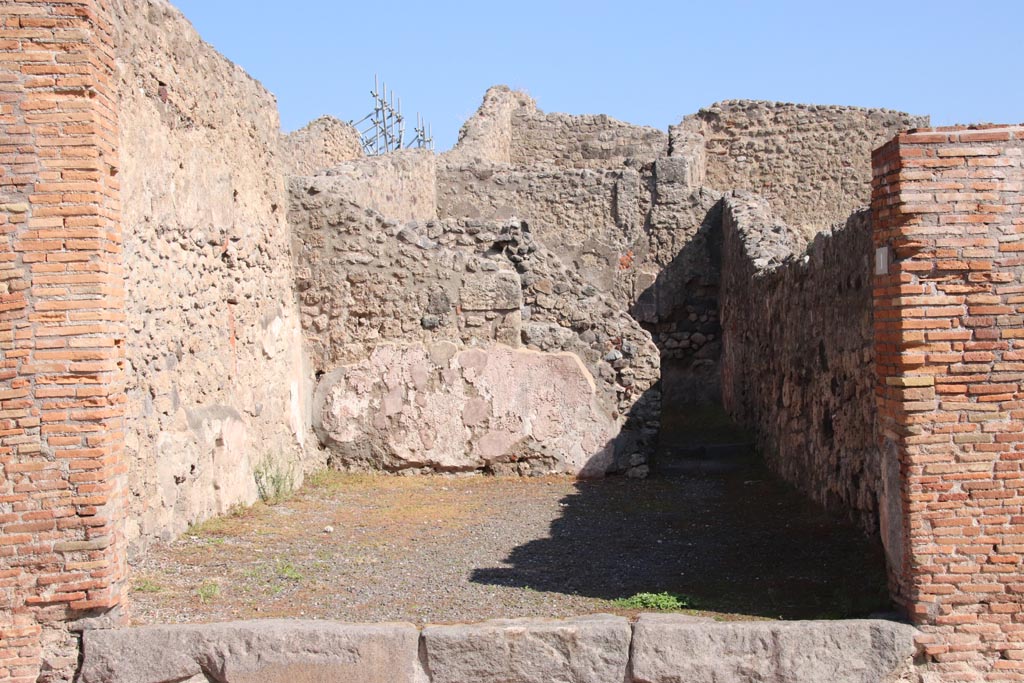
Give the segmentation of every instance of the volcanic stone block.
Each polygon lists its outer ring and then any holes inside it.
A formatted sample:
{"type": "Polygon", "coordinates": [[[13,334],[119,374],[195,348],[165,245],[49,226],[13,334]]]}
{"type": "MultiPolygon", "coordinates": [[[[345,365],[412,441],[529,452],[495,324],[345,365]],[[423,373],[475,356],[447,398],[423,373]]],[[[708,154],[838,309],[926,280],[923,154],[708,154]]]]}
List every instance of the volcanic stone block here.
{"type": "Polygon", "coordinates": [[[473,625],[428,626],[423,633],[428,668],[434,683],[548,683],[552,681],[571,683],[621,683],[625,680],[630,638],[630,627],[626,619],[609,615],[593,615],[564,620],[515,619],[490,621],[473,625]]]}
{"type": "Polygon", "coordinates": [[[914,636],[917,632],[912,626],[883,620],[808,621],[788,622],[721,622],[679,615],[645,615],[635,623],[631,657],[634,683],[748,683],[787,683],[799,681],[826,681],[830,683],[875,683],[899,680],[915,653],[914,636]]]}
{"type": "Polygon", "coordinates": [[[515,272],[506,271],[467,273],[460,295],[462,308],[468,311],[491,311],[512,310],[520,308],[522,304],[522,292],[520,278],[515,272]]]}
{"type": "Polygon", "coordinates": [[[340,681],[367,683],[421,683],[426,679],[418,660],[418,631],[413,625],[401,623],[360,625],[315,621],[266,620],[217,624],[149,627],[128,629],[87,631],[84,636],[84,656],[80,683],[165,683],[208,680],[220,683],[322,683],[340,681]]]}

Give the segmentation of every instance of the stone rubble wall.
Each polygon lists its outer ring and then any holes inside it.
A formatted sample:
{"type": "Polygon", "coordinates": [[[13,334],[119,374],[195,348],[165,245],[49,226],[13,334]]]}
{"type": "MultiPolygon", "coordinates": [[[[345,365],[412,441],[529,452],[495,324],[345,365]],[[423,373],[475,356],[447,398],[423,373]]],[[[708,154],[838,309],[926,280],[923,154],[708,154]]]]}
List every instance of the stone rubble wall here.
{"type": "Polygon", "coordinates": [[[537,238],[602,291],[613,292],[621,288],[622,261],[642,234],[645,209],[641,175],[633,169],[587,170],[488,165],[454,166],[445,164],[438,171],[437,206],[440,219],[502,220],[517,218],[526,221],[537,238]]]}
{"type": "Polygon", "coordinates": [[[511,114],[511,164],[516,165],[549,164],[562,167],[599,169],[642,164],[667,155],[668,135],[662,130],[622,122],[605,115],[573,115],[557,113],[544,113],[521,108],[511,114]]]}
{"type": "Polygon", "coordinates": [[[479,108],[461,127],[456,145],[443,155],[446,163],[450,165],[467,165],[475,163],[496,164],[512,164],[512,113],[519,110],[530,112],[536,112],[536,103],[526,93],[511,90],[508,86],[498,85],[488,89],[479,108]]]}
{"type": "Polygon", "coordinates": [[[359,132],[350,124],[329,116],[323,116],[312,121],[302,128],[281,137],[281,147],[282,165],[285,173],[290,176],[309,176],[316,175],[343,162],[365,158],[359,132]]]}
{"type": "Polygon", "coordinates": [[[806,245],[800,233],[776,218],[765,199],[737,190],[724,200],[721,307],[724,338],[721,366],[724,407],[739,423],[754,430],[759,450],[772,470],[830,510],[849,512],[872,534],[879,530],[879,506],[883,491],[880,457],[875,437],[874,367],[871,289],[871,220],[863,209],[806,245]]]}
{"type": "Polygon", "coordinates": [[[117,57],[121,111],[120,152],[127,304],[128,414],[126,444],[130,483],[128,537],[137,553],[153,538],[170,538],[194,523],[257,499],[256,469],[290,473],[295,484],[301,483],[303,446],[309,419],[301,404],[304,392],[299,317],[294,298],[286,210],[286,195],[278,151],[280,132],[275,100],[261,85],[202,41],[184,17],[165,0],[117,0],[112,8],[118,26],[117,57]]]}
{"type": "Polygon", "coordinates": [[[310,186],[348,201],[373,210],[396,220],[407,221],[414,220],[427,221],[437,217],[437,158],[431,151],[410,149],[339,163],[316,175],[316,180],[310,186]]]}
{"type": "MultiPolygon", "coordinates": [[[[292,179],[290,221],[294,232],[297,281],[306,345],[317,373],[328,374],[336,369],[368,362],[382,345],[401,345],[406,349],[392,361],[417,365],[407,354],[434,355],[427,374],[455,369],[451,360],[461,348],[485,347],[489,362],[516,368],[524,387],[536,367],[528,355],[508,355],[507,349],[523,347],[549,354],[572,353],[581,360],[586,373],[571,372],[565,390],[581,381],[595,384],[579,395],[593,394],[597,409],[589,413],[597,434],[605,436],[608,419],[624,428],[615,442],[608,469],[623,470],[641,466],[657,431],[659,362],[656,347],[623,306],[588,283],[538,242],[522,222],[446,221],[401,224],[345,201],[314,179],[292,179]]],[[[411,375],[391,414],[415,424],[415,412],[402,411],[413,389],[436,391],[436,383],[417,384],[411,375]]],[[[517,424],[533,424],[525,433],[514,424],[490,438],[508,441],[512,433],[545,443],[536,421],[506,415],[517,424]]],[[[410,467],[421,462],[415,457],[393,459],[397,452],[389,446],[386,459],[376,455],[377,466],[410,467]]],[[[430,456],[430,467],[482,468],[489,464],[479,460],[453,465],[446,459],[430,456]]],[[[474,397],[457,393],[455,377],[443,378],[451,399],[459,404],[474,397]]],[[[516,458],[550,462],[550,447],[516,458]]],[[[337,455],[345,466],[365,463],[365,455],[337,455]]],[[[385,396],[375,396],[371,407],[391,411],[384,403],[385,396]]],[[[562,426],[548,435],[553,439],[575,426],[562,426]]],[[[515,444],[506,442],[501,454],[508,454],[515,444]]],[[[585,464],[573,455],[576,471],[585,464]]],[[[420,450],[432,448],[420,438],[420,450]]],[[[475,427],[482,414],[464,427],[475,427]]]]}
{"type": "Polygon", "coordinates": [[[421,630],[408,623],[366,624],[275,620],[89,631],[85,635],[80,683],[249,683],[289,683],[308,680],[340,680],[373,683],[483,683],[571,681],[594,683],[717,683],[830,681],[834,683],[872,683],[916,680],[914,627],[883,620],[768,622],[721,622],[681,615],[641,614],[635,624],[622,617],[601,614],[564,619],[502,619],[473,624],[429,625],[421,630]]]}
{"type": "Polygon", "coordinates": [[[589,283],[617,299],[653,335],[662,353],[662,361],[675,363],[683,373],[693,375],[689,384],[693,394],[714,401],[718,394],[716,362],[720,335],[717,314],[719,220],[717,206],[721,193],[701,186],[702,145],[686,156],[666,157],[639,168],[581,169],[485,164],[462,166],[443,163],[438,171],[438,214],[443,218],[465,218],[473,220],[504,220],[514,217],[527,221],[533,234],[589,283]]]}
{"type": "Polygon", "coordinates": [[[573,115],[556,113],[546,114],[537,109],[535,101],[524,92],[511,90],[506,86],[494,86],[488,90],[479,109],[462,127],[456,147],[444,155],[448,165],[466,165],[479,162],[520,166],[547,165],[580,169],[584,168],[597,169],[616,168],[628,164],[636,166],[667,155],[669,137],[665,132],[653,128],[628,124],[604,115],[573,115]]]}
{"type": "Polygon", "coordinates": [[[694,172],[694,160],[686,156],[658,159],[652,168],[650,209],[646,218],[643,236],[633,247],[623,266],[621,278],[630,283],[628,298],[632,315],[649,331],[661,351],[662,375],[690,403],[717,402],[720,394],[718,364],[722,336],[718,313],[721,249],[721,192],[701,186],[699,174],[694,172]]]}
{"type": "Polygon", "coordinates": [[[673,151],[685,149],[694,135],[703,136],[706,147],[706,184],[718,188],[751,190],[766,198],[779,218],[810,236],[820,229],[845,220],[856,208],[867,205],[870,195],[872,151],[901,131],[928,124],[928,116],[914,116],[892,110],[743,100],[729,100],[717,103],[685,118],[679,125],[670,129],[673,151]]]}

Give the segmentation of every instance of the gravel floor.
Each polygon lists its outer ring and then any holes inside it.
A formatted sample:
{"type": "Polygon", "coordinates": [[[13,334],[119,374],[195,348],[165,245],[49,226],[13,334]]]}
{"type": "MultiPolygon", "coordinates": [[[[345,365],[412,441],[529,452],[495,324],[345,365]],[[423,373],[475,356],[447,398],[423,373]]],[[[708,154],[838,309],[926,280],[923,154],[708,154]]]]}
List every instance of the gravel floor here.
{"type": "Polygon", "coordinates": [[[257,507],[209,522],[173,543],[154,547],[133,569],[133,616],[138,623],[198,622],[261,617],[297,617],[360,621],[398,620],[439,623],[523,616],[562,616],[607,611],[629,614],[611,601],[641,592],[673,592],[687,597],[697,613],[732,618],[831,618],[861,616],[887,608],[882,550],[844,522],[828,516],[762,471],[755,461],[741,466],[637,481],[618,478],[580,482],[569,478],[415,477],[323,474],[284,504],[257,507]]]}

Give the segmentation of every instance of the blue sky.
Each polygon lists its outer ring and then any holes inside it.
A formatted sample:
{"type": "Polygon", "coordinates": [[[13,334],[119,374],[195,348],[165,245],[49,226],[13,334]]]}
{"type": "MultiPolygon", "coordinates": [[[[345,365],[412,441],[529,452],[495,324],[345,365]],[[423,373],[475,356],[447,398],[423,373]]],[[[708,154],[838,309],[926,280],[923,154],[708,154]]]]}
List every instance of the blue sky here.
{"type": "Polygon", "coordinates": [[[369,95],[375,72],[401,97],[406,115],[420,111],[432,125],[439,150],[452,146],[462,122],[475,111],[487,86],[502,83],[528,91],[544,111],[609,114],[617,119],[664,128],[702,107],[722,99],[743,98],[892,108],[932,116],[934,125],[977,122],[1024,123],[1024,1],[926,2],[823,0],[812,2],[706,0],[701,3],[555,0],[375,2],[371,0],[172,0],[210,43],[253,75],[278,97],[284,130],[294,130],[319,115],[330,114],[345,120],[362,118],[372,107],[369,95]]]}

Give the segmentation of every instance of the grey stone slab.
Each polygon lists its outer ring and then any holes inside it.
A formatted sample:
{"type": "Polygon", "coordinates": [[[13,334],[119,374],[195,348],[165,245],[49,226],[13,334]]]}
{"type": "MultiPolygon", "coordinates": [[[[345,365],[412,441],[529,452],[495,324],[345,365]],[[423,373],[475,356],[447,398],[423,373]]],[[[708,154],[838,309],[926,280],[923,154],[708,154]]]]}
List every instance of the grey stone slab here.
{"type": "Polygon", "coordinates": [[[267,620],[202,625],[160,626],[112,630],[86,631],[83,644],[84,656],[79,683],[171,683],[208,680],[218,683],[424,683],[425,679],[418,657],[419,631],[411,624],[398,623],[363,625],[310,621],[267,620]]]}
{"type": "Polygon", "coordinates": [[[427,665],[433,683],[621,683],[625,680],[631,632],[627,619],[610,615],[594,615],[563,620],[516,619],[491,621],[472,625],[428,626],[423,633],[427,665]]]}
{"type": "Polygon", "coordinates": [[[900,681],[909,670],[915,651],[914,637],[917,632],[912,626],[883,620],[804,621],[790,622],[718,622],[679,615],[656,615],[644,614],[635,623],[631,652],[633,681],[639,683],[877,683],[900,681]]]}

